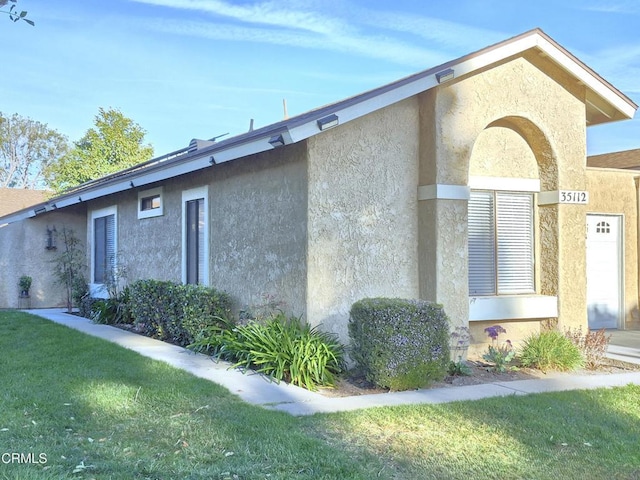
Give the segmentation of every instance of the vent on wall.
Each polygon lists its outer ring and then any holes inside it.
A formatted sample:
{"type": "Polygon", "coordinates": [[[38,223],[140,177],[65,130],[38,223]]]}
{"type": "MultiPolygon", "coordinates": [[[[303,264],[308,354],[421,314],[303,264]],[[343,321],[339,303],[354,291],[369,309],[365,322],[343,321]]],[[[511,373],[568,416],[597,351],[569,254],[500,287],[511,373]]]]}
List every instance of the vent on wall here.
{"type": "Polygon", "coordinates": [[[189,148],[188,152],[191,153],[206,147],[213,145],[215,142],[215,140],[210,140],[192,139],[189,144],[189,148]]]}

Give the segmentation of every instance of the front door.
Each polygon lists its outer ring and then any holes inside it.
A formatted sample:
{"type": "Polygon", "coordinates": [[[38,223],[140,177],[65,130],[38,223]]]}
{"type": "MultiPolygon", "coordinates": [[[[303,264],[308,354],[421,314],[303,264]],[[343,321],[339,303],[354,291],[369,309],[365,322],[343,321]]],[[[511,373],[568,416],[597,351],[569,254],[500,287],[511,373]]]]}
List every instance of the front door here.
{"type": "Polygon", "coordinates": [[[605,328],[617,328],[621,325],[622,313],[622,215],[604,215],[588,214],[587,219],[587,293],[588,327],[593,330],[605,328]]]}

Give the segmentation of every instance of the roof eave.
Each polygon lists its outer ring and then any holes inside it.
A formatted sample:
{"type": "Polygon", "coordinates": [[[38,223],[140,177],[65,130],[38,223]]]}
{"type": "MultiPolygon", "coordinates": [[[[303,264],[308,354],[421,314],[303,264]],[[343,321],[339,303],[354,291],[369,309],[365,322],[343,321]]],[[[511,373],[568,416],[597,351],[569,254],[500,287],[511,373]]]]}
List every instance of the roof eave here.
{"type": "Polygon", "coordinates": [[[0,219],[0,224],[10,221],[16,221],[35,216],[35,211],[45,212],[160,181],[204,168],[302,141],[322,132],[321,120],[331,116],[337,117],[335,124],[343,124],[430,89],[439,85],[438,74],[451,68],[456,79],[532,49],[536,49],[573,76],[586,87],[587,125],[632,118],[638,108],[636,104],[539,29],[534,29],[500,43],[485,48],[479,51],[359,95],[211,145],[194,152],[178,155],[170,160],[150,161],[148,166],[95,181],[41,204],[33,206],[0,219]]]}

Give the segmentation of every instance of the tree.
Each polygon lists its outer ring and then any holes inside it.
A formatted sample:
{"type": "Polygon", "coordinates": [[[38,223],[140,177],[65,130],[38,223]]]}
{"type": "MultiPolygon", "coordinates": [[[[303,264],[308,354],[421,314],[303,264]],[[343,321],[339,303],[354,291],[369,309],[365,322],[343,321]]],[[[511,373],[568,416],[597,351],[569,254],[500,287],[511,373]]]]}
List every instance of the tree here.
{"type": "Polygon", "coordinates": [[[14,114],[10,117],[5,117],[0,111],[0,187],[27,188],[41,188],[45,187],[43,172],[53,163],[62,157],[68,150],[67,138],[56,131],[51,129],[45,124],[14,114]]]}
{"type": "Polygon", "coordinates": [[[75,302],[77,305],[81,297],[86,293],[87,285],[84,273],[86,268],[85,261],[85,252],[80,241],[75,235],[73,230],[63,225],[62,231],[63,243],[63,251],[53,260],[54,272],[60,283],[65,289],[67,309],[68,313],[71,313],[75,302]]]}
{"type": "Polygon", "coordinates": [[[59,193],[65,190],[87,182],[135,165],[148,160],[153,156],[153,149],[151,145],[143,144],[146,132],[136,123],[122,114],[118,109],[100,109],[95,118],[95,128],[89,129],[81,139],[74,143],[74,147],[58,161],[49,166],[45,174],[49,186],[59,193]]]}
{"type": "Polygon", "coordinates": [[[6,10],[0,10],[1,13],[9,14],[9,19],[15,23],[22,19],[24,21],[33,27],[36,24],[31,20],[26,18],[28,12],[24,11],[17,11],[16,6],[17,0],[0,0],[0,8],[5,7],[9,2],[13,3],[8,11],[6,10]]]}

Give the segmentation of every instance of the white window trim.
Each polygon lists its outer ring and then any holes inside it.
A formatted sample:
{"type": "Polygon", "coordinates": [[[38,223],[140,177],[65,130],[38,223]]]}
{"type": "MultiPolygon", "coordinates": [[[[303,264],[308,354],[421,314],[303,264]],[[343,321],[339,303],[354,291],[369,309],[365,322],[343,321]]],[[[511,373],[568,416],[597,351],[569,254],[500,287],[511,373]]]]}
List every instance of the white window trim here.
{"type": "Polygon", "coordinates": [[[93,280],[95,277],[95,254],[94,241],[95,237],[94,228],[94,220],[97,218],[104,217],[110,215],[114,215],[114,263],[117,264],[118,238],[118,228],[117,205],[112,206],[92,211],[89,216],[88,226],[87,230],[88,234],[88,239],[87,243],[90,248],[90,275],[89,292],[92,297],[99,298],[108,298],[108,292],[106,286],[103,284],[94,283],[93,280]]]}
{"type": "Polygon", "coordinates": [[[538,295],[502,295],[500,296],[479,296],[469,297],[469,321],[476,321],[505,320],[529,319],[558,318],[558,302],[556,296],[538,295]]]}
{"type": "Polygon", "coordinates": [[[526,192],[540,192],[540,180],[537,179],[499,177],[470,176],[469,179],[469,188],[476,190],[488,190],[503,191],[526,192]]]}
{"type": "Polygon", "coordinates": [[[204,250],[204,267],[203,276],[204,280],[203,285],[209,285],[209,226],[210,220],[209,211],[208,186],[204,186],[193,189],[182,191],[181,213],[182,212],[181,220],[182,226],[182,266],[181,271],[182,283],[186,284],[187,280],[187,247],[186,202],[204,197],[204,209],[205,213],[204,236],[205,241],[204,250]]]}
{"type": "Polygon", "coordinates": [[[469,200],[470,196],[470,189],[468,186],[460,185],[438,184],[434,184],[430,185],[418,186],[418,201],[427,200],[439,199],[460,200],[469,200]]]}
{"type": "Polygon", "coordinates": [[[148,218],[155,217],[163,215],[163,208],[164,204],[163,197],[163,186],[155,188],[138,192],[138,201],[137,203],[138,219],[148,218]],[[142,199],[155,196],[159,194],[160,204],[159,208],[148,210],[142,210],[142,199]]]}

